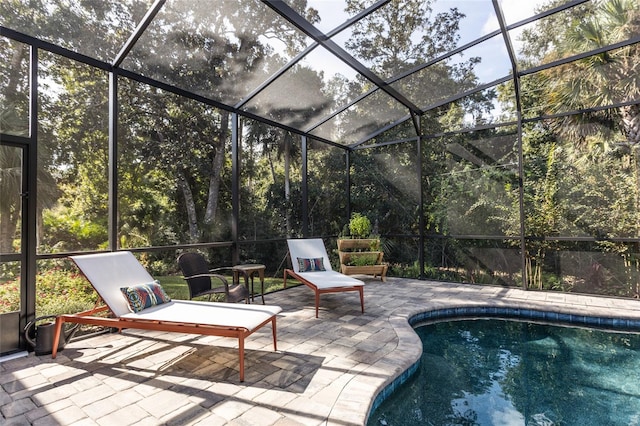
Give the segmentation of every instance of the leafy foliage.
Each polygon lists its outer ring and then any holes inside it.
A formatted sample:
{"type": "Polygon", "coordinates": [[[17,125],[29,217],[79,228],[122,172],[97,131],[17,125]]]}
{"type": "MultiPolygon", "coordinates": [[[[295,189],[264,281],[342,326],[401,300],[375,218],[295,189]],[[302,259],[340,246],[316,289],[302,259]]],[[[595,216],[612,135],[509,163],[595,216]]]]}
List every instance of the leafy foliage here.
{"type": "Polygon", "coordinates": [[[369,253],[365,252],[361,253],[355,252],[349,254],[349,259],[346,264],[350,266],[365,266],[376,265],[377,263],[378,253],[369,253]]]}
{"type": "Polygon", "coordinates": [[[370,220],[365,216],[359,213],[354,212],[349,222],[349,227],[350,235],[354,238],[366,238],[370,235],[372,227],[370,220]]]}
{"type": "Polygon", "coordinates": [[[10,281],[7,281],[0,283],[0,313],[5,313],[18,311],[20,307],[20,294],[19,287],[20,283],[19,280],[14,280],[10,281]]]}
{"type": "MultiPolygon", "coordinates": [[[[53,267],[42,270],[37,274],[36,297],[36,316],[57,315],[65,313],[75,313],[90,309],[96,304],[96,293],[83,276],[76,272],[69,271],[59,267],[53,267]]],[[[11,281],[0,284],[0,312],[10,312],[18,310],[20,306],[19,294],[19,277],[11,281]]]]}

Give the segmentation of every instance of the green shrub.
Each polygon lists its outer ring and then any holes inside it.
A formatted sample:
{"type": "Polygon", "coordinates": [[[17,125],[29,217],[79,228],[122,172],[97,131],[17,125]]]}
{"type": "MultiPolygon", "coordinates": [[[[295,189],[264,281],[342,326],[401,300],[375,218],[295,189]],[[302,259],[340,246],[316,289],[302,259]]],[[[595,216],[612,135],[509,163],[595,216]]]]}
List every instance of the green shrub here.
{"type": "Polygon", "coordinates": [[[13,280],[0,283],[0,313],[5,313],[18,311],[20,307],[19,290],[19,277],[13,280]]]}
{"type": "Polygon", "coordinates": [[[41,299],[36,305],[36,316],[38,317],[42,316],[57,315],[65,313],[76,313],[89,310],[94,307],[95,303],[87,300],[69,300],[59,297],[41,299]]]}
{"type": "Polygon", "coordinates": [[[349,223],[349,229],[350,233],[353,238],[366,238],[370,235],[372,227],[370,220],[365,216],[364,216],[359,213],[353,213],[349,223]]]}
{"type": "Polygon", "coordinates": [[[53,315],[65,313],[75,313],[90,309],[95,305],[97,299],[97,295],[94,290],[85,278],[77,272],[63,269],[59,267],[53,268],[41,271],[36,277],[36,316],[53,315]]]}
{"type": "MultiPolygon", "coordinates": [[[[65,313],[74,313],[93,308],[97,299],[97,295],[86,279],[76,272],[71,272],[58,267],[42,271],[36,275],[36,316],[55,315],[65,313]]],[[[0,313],[12,312],[20,309],[19,290],[20,280],[18,276],[16,279],[0,284],[0,313]]]]}
{"type": "Polygon", "coordinates": [[[389,265],[389,269],[386,276],[396,276],[406,278],[418,278],[420,275],[420,264],[416,261],[411,264],[401,264],[397,263],[389,265]]]}
{"type": "Polygon", "coordinates": [[[377,264],[378,254],[376,253],[371,254],[367,253],[363,253],[361,254],[355,254],[351,255],[349,261],[346,263],[351,266],[368,266],[377,264]]]}

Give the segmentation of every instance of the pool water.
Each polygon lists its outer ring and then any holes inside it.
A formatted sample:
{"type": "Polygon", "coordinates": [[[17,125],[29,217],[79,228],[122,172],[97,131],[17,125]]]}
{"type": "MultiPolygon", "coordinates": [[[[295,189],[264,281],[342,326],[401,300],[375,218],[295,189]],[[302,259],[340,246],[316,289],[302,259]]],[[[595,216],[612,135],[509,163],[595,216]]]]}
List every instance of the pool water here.
{"type": "Polygon", "coordinates": [[[402,385],[369,416],[368,425],[408,426],[413,425],[603,425],[640,425],[640,334],[616,333],[598,330],[493,319],[475,319],[435,323],[415,328],[423,343],[423,354],[417,373],[402,385]]]}

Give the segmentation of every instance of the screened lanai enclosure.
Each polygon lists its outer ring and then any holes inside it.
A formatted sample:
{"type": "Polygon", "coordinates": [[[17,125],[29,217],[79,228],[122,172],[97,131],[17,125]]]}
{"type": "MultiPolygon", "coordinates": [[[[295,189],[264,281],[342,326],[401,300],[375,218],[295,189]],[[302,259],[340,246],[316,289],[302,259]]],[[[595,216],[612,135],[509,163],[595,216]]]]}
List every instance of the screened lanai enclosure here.
{"type": "Polygon", "coordinates": [[[640,295],[640,5],[637,0],[155,0],[1,0],[0,5],[0,305],[3,354],[25,345],[19,332],[40,311],[52,285],[63,288],[78,275],[66,258],[74,253],[132,249],[153,275],[179,275],[175,256],[186,250],[200,250],[214,266],[251,262],[266,264],[268,276],[281,278],[286,263],[286,237],[323,237],[331,255],[353,212],[368,216],[381,240],[391,276],[636,298],[640,295]]]}

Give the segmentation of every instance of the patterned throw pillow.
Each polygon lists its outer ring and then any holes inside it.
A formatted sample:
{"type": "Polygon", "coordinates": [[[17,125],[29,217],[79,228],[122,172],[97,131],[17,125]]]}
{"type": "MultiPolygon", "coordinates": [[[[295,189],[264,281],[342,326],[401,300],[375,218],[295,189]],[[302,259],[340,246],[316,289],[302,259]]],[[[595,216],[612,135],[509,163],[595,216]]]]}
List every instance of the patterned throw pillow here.
{"type": "Polygon", "coordinates": [[[326,270],[323,263],[323,258],[322,257],[318,258],[309,258],[311,259],[303,258],[297,258],[299,267],[299,272],[307,272],[324,271],[326,270]]]}
{"type": "Polygon", "coordinates": [[[153,306],[162,304],[172,301],[166,293],[157,280],[152,283],[120,288],[120,289],[127,301],[132,312],[136,313],[153,306]]]}

